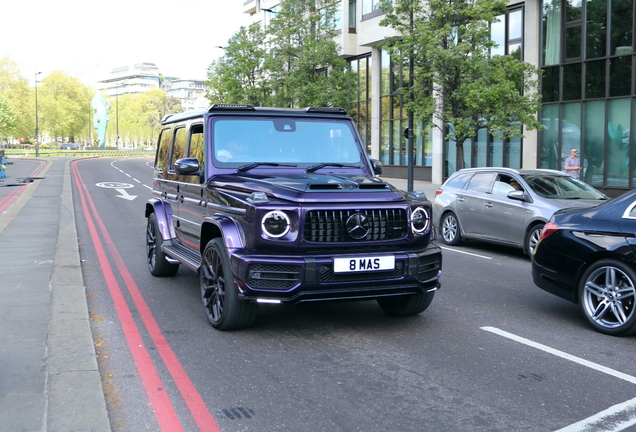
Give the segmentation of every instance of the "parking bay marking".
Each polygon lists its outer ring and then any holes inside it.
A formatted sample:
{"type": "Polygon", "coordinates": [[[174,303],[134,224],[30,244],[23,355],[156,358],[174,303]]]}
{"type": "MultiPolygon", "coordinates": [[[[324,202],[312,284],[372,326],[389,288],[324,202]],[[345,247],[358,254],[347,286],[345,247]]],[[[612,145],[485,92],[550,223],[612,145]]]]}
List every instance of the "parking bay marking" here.
{"type": "Polygon", "coordinates": [[[491,257],[485,256],[468,252],[463,251],[456,249],[445,247],[440,247],[444,250],[447,250],[459,253],[461,253],[469,255],[480,258],[487,259],[494,259],[491,257]]]}
{"type": "MultiPolygon", "coordinates": [[[[570,425],[555,432],[618,432],[636,424],[636,398],[613,406],[588,418],[576,423],[570,425]]],[[[623,373],[552,348],[494,327],[481,327],[481,329],[504,337],[562,358],[626,381],[636,385],[636,377],[631,376],[623,373]]]]}

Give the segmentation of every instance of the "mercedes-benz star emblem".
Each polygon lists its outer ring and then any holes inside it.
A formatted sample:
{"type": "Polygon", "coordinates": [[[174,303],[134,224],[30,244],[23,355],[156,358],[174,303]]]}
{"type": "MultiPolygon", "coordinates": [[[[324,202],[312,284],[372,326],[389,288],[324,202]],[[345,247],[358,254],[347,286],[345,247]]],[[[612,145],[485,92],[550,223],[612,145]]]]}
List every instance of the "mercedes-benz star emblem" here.
{"type": "Polygon", "coordinates": [[[349,217],[346,223],[346,229],[348,234],[354,239],[359,240],[365,238],[368,234],[370,228],[370,224],[369,220],[367,216],[361,213],[355,213],[349,217]]]}

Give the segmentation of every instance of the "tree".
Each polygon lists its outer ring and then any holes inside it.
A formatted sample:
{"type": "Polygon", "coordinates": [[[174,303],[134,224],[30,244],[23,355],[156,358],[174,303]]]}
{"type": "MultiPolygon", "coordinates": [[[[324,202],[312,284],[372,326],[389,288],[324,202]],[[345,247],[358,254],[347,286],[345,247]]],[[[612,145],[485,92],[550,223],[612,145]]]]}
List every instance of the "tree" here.
{"type": "Polygon", "coordinates": [[[404,89],[407,108],[413,112],[416,119],[426,124],[443,125],[446,139],[456,142],[457,150],[457,170],[464,167],[464,142],[477,135],[478,130],[484,128],[491,134],[505,138],[522,135],[524,126],[527,130],[539,129],[541,125],[535,116],[540,107],[538,88],[538,69],[513,55],[501,56],[490,56],[490,49],[495,45],[490,36],[490,24],[497,21],[497,16],[507,13],[506,0],[428,0],[424,2],[417,0],[385,0],[382,7],[387,13],[381,24],[395,29],[401,36],[389,39],[385,45],[395,60],[405,65],[411,57],[413,62],[413,87],[404,89]]]}
{"type": "Polygon", "coordinates": [[[353,91],[355,87],[355,81],[346,61],[339,57],[339,48],[334,39],[338,34],[336,15],[341,4],[340,0],[286,0],[281,3],[280,11],[275,13],[267,30],[269,34],[268,43],[269,49],[265,66],[268,71],[274,93],[273,100],[275,105],[285,107],[322,106],[348,106],[353,99],[353,91]]]}
{"type": "Polygon", "coordinates": [[[241,27],[237,32],[227,43],[224,56],[211,64],[208,74],[208,91],[207,98],[213,103],[250,104],[258,106],[268,105],[271,92],[263,65],[265,60],[265,52],[264,48],[265,34],[260,23],[254,23],[249,28],[241,27]]]}
{"type": "Polygon", "coordinates": [[[28,81],[21,76],[21,72],[17,63],[8,58],[0,58],[0,96],[4,97],[8,107],[16,119],[16,121],[12,126],[5,129],[2,132],[5,137],[10,137],[14,138],[34,136],[35,128],[35,106],[33,89],[29,87],[28,81]]]}
{"type": "Polygon", "coordinates": [[[9,131],[15,127],[16,123],[16,118],[9,105],[7,101],[4,97],[0,96],[0,137],[7,137],[9,131]]]}
{"type": "Polygon", "coordinates": [[[262,28],[260,22],[238,31],[225,48],[225,55],[210,65],[208,98],[213,102],[243,103],[284,107],[327,106],[347,107],[354,98],[355,77],[348,69],[348,63],[339,57],[339,48],[334,39],[338,34],[336,18],[341,4],[340,0],[324,0],[319,3],[315,0],[283,0],[277,12],[271,12],[271,21],[269,26],[262,28]]]}
{"type": "Polygon", "coordinates": [[[61,71],[54,71],[41,80],[42,83],[38,90],[38,103],[39,129],[54,139],[64,138],[73,143],[76,137],[82,136],[88,136],[89,118],[91,107],[92,92],[90,88],[83,84],[77,79],[61,71]]]}

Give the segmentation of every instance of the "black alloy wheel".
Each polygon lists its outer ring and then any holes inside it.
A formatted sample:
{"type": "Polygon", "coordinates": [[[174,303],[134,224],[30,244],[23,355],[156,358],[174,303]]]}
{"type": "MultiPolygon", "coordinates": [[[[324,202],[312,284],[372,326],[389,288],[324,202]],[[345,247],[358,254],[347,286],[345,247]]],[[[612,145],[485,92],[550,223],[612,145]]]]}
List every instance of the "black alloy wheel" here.
{"type": "Polygon", "coordinates": [[[161,277],[170,276],[174,276],[177,272],[179,268],[179,264],[174,264],[167,261],[165,253],[162,251],[161,247],[163,243],[163,238],[159,229],[159,228],[155,213],[154,212],[149,215],[147,222],[146,241],[147,261],[150,273],[154,276],[161,277]]]}
{"type": "Polygon", "coordinates": [[[249,302],[240,300],[235,285],[226,248],[220,238],[216,238],[209,241],[203,253],[200,274],[200,283],[201,295],[205,313],[208,320],[212,326],[219,330],[230,330],[248,327],[253,323],[256,317],[257,305],[249,302]]]}

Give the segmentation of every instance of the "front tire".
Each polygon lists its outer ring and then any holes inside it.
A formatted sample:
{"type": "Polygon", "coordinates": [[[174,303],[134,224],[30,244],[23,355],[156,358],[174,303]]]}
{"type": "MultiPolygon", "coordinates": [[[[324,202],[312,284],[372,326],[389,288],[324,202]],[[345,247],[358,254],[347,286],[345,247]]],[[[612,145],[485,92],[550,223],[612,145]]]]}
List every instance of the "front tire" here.
{"type": "Polygon", "coordinates": [[[528,233],[525,239],[524,246],[524,251],[527,255],[531,257],[540,239],[542,231],[544,227],[544,224],[537,224],[532,227],[528,233]]]}
{"type": "Polygon", "coordinates": [[[455,246],[462,244],[462,238],[460,230],[460,226],[457,218],[455,214],[451,212],[445,214],[442,220],[441,225],[441,236],[445,244],[455,246]]]}
{"type": "Polygon", "coordinates": [[[433,300],[434,295],[434,291],[431,292],[419,293],[408,295],[393,297],[381,298],[377,300],[379,305],[387,314],[395,316],[407,316],[419,314],[427,309],[433,300]]]}
{"type": "Polygon", "coordinates": [[[179,268],[179,264],[174,264],[167,261],[165,253],[161,249],[163,243],[163,239],[158,224],[155,213],[151,213],[148,218],[147,223],[146,239],[147,261],[150,273],[154,276],[158,277],[173,276],[176,274],[179,268]]]}
{"type": "Polygon", "coordinates": [[[630,267],[619,261],[613,260],[601,260],[589,267],[582,276],[579,288],[579,300],[583,311],[587,319],[596,330],[602,333],[615,336],[632,334],[636,329],[636,314],[633,310],[636,296],[636,273],[630,267]]]}
{"type": "Polygon", "coordinates": [[[205,313],[208,320],[213,327],[219,330],[230,330],[248,327],[253,323],[256,317],[257,305],[239,299],[235,287],[229,259],[225,246],[220,238],[216,238],[209,241],[204,250],[200,272],[200,283],[201,295],[205,313]]]}

